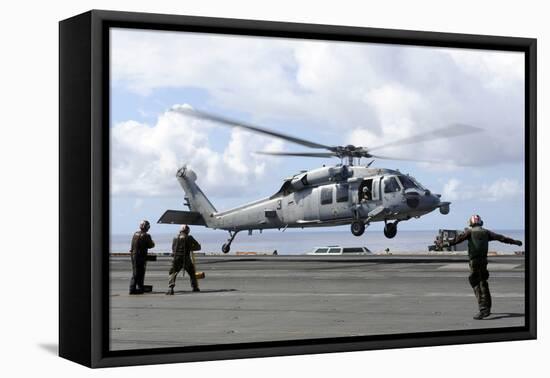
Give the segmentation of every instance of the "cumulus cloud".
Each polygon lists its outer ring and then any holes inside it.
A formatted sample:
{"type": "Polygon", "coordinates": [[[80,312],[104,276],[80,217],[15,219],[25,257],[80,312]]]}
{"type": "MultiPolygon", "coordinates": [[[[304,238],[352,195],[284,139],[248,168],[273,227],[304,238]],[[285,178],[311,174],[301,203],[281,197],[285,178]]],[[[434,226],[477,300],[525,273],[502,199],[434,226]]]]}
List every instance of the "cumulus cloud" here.
{"type": "Polygon", "coordinates": [[[445,138],[445,132],[440,133],[443,138],[413,145],[407,145],[385,149],[379,154],[400,157],[416,157],[420,159],[447,161],[467,165],[479,166],[522,161],[524,154],[524,120],[523,75],[517,75],[523,68],[523,54],[452,49],[405,48],[395,53],[394,60],[404,65],[390,73],[381,68],[381,73],[386,79],[386,83],[368,91],[364,98],[366,104],[373,106],[373,112],[380,128],[373,128],[365,124],[354,128],[348,135],[348,143],[372,146],[388,143],[432,130],[443,129],[454,124],[464,124],[481,128],[481,132],[453,138],[445,138]]]}
{"type": "Polygon", "coordinates": [[[444,200],[454,201],[471,200],[475,199],[492,202],[507,200],[512,200],[523,199],[523,187],[518,181],[507,178],[501,178],[489,184],[484,184],[477,186],[470,184],[464,183],[455,178],[451,178],[444,186],[442,196],[444,200]]]}
{"type": "MultiPolygon", "coordinates": [[[[112,69],[113,85],[147,96],[156,89],[170,87],[204,89],[208,95],[208,101],[217,107],[243,113],[256,122],[275,119],[292,120],[313,129],[320,127],[339,133],[341,140],[331,140],[333,144],[351,144],[370,147],[458,123],[473,125],[484,129],[482,133],[450,139],[433,140],[426,143],[384,149],[380,155],[460,162],[467,165],[484,165],[522,161],[524,154],[524,66],[523,53],[442,48],[299,40],[192,33],[161,32],[115,29],[112,33],[112,69]]],[[[235,155],[239,143],[235,134],[235,155]]],[[[206,137],[199,133],[196,137],[206,137]]]]}
{"type": "Polygon", "coordinates": [[[187,164],[197,172],[199,184],[207,194],[231,197],[232,193],[238,195],[252,191],[252,184],[265,177],[269,167],[275,165],[273,161],[266,161],[265,157],[252,153],[259,149],[281,149],[281,142],[254,135],[235,129],[230,129],[228,141],[221,140],[215,141],[223,144],[223,151],[219,152],[213,146],[210,132],[213,126],[206,122],[186,117],[175,112],[167,111],[159,116],[155,124],[151,125],[130,121],[120,123],[113,126],[111,132],[111,161],[112,173],[111,177],[112,193],[118,195],[156,196],[181,195],[182,191],[174,176],[178,167],[187,164]]]}
{"type": "Polygon", "coordinates": [[[485,88],[497,91],[508,87],[511,81],[523,81],[524,73],[524,53],[518,53],[503,52],[495,51],[488,54],[486,51],[480,50],[456,49],[447,49],[446,53],[450,55],[457,65],[461,67],[463,71],[477,78],[485,88]]]}

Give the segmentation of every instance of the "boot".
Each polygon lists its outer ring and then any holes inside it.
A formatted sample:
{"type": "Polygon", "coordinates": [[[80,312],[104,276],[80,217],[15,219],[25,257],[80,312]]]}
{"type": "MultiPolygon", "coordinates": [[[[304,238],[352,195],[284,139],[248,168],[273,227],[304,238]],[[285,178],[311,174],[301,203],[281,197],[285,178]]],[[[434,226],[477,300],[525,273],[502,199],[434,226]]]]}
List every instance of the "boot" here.
{"type": "Polygon", "coordinates": [[[193,291],[194,292],[198,292],[200,291],[197,280],[195,274],[194,269],[190,274],[190,278],[191,284],[193,291]]]}
{"type": "Polygon", "coordinates": [[[481,286],[479,284],[473,287],[473,288],[476,299],[478,304],[479,310],[479,312],[475,315],[474,315],[473,319],[478,320],[480,320],[490,315],[490,311],[489,314],[486,310],[483,299],[483,295],[481,286]]]}
{"type": "Polygon", "coordinates": [[[487,281],[481,281],[481,286],[480,284],[481,292],[481,296],[484,308],[485,307],[490,313],[490,310],[492,306],[492,301],[491,294],[489,289],[489,285],[487,281]]]}
{"type": "Polygon", "coordinates": [[[476,320],[481,320],[489,316],[490,316],[490,310],[483,309],[485,310],[481,310],[475,315],[474,315],[473,319],[476,320]]]}
{"type": "Polygon", "coordinates": [[[172,287],[170,287],[168,291],[167,290],[166,295],[174,295],[174,288],[172,287]]]}
{"type": "Polygon", "coordinates": [[[481,292],[480,303],[480,311],[483,315],[483,317],[487,317],[490,315],[491,311],[492,300],[491,295],[489,290],[489,286],[487,281],[482,281],[480,285],[481,292]]]}

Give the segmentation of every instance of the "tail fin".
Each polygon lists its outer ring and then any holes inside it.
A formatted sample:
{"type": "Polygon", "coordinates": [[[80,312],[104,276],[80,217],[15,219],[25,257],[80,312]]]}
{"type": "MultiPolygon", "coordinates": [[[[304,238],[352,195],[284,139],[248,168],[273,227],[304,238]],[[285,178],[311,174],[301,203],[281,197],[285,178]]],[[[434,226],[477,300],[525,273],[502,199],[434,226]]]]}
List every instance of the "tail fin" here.
{"type": "Polygon", "coordinates": [[[185,192],[189,203],[189,207],[191,211],[200,213],[204,219],[207,227],[212,227],[215,222],[213,215],[217,211],[196,183],[197,176],[194,171],[186,166],[182,166],[177,172],[177,177],[178,181],[185,192]]]}

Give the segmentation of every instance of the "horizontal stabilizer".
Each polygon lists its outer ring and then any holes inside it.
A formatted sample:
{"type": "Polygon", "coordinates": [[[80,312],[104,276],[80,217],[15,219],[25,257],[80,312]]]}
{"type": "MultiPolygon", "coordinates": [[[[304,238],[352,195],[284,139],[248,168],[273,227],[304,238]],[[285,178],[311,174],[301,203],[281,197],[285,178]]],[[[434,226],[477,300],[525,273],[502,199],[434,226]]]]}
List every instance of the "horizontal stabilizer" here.
{"type": "Polygon", "coordinates": [[[206,226],[205,220],[201,214],[197,212],[189,211],[167,210],[160,218],[156,223],[165,224],[180,224],[199,225],[206,226]]]}

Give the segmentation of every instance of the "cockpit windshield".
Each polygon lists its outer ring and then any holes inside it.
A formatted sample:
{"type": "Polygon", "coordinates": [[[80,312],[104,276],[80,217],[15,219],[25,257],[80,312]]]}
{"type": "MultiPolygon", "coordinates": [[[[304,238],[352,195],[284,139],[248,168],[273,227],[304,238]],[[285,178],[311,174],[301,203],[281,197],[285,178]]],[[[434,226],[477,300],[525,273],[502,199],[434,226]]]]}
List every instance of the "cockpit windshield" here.
{"type": "Polygon", "coordinates": [[[402,185],[405,190],[410,189],[422,189],[422,186],[415,180],[408,176],[401,175],[403,176],[398,176],[398,178],[402,185]]]}
{"type": "Polygon", "coordinates": [[[413,177],[408,176],[416,185],[419,188],[423,190],[427,190],[426,187],[425,187],[413,177]]]}

